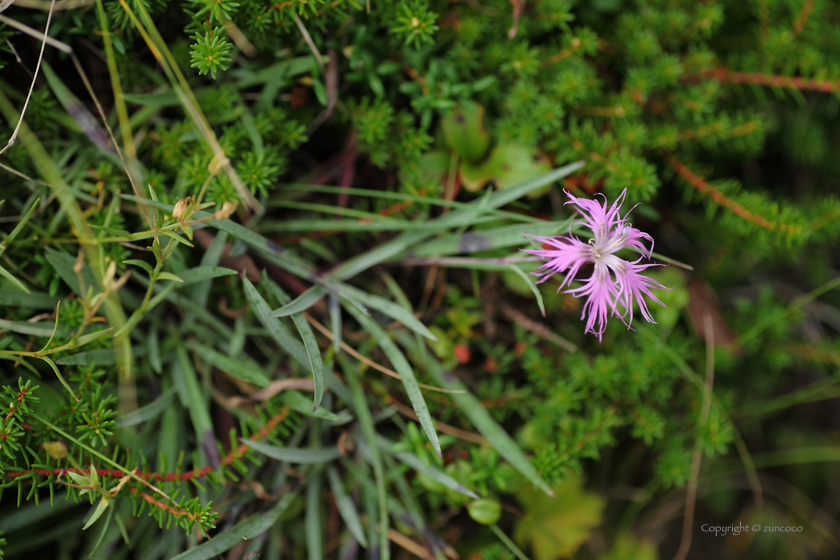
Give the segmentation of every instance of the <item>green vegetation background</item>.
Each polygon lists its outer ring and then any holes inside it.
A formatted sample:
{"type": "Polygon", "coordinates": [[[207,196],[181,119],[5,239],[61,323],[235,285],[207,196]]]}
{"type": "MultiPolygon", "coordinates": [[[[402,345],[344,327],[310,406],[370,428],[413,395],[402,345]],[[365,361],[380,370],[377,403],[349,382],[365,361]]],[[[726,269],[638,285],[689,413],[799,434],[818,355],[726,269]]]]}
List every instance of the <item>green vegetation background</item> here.
{"type": "Polygon", "coordinates": [[[0,522],[2,558],[468,558],[472,559],[835,558],[838,550],[837,438],[840,194],[837,112],[840,105],[840,4],[826,0],[463,0],[293,0],[287,1],[21,0],[0,3],[0,139],[0,233],[0,522]],[[524,234],[585,236],[565,202],[564,188],[576,196],[616,198],[626,188],[635,226],[653,235],[665,308],[653,309],[657,324],[611,322],[602,344],[582,331],[581,301],[556,291],[561,277],[536,287],[524,234]],[[716,535],[707,528],[735,524],[764,529],[716,535]]]}

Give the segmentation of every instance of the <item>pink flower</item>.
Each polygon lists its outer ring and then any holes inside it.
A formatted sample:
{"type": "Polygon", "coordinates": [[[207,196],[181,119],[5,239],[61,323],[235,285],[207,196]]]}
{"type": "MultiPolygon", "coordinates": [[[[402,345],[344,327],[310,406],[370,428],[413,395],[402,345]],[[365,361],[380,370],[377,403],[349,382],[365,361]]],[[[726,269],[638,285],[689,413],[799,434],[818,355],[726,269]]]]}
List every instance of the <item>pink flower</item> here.
{"type": "Polygon", "coordinates": [[[626,189],[608,209],[606,199],[603,205],[596,201],[574,197],[566,191],[570,201],[565,204],[574,204],[584,219],[582,223],[593,232],[594,238],[587,244],[571,235],[554,237],[529,236],[543,245],[542,249],[524,251],[549,260],[533,273],[539,277],[538,283],[544,282],[556,273],[567,271],[558,291],[571,283],[585,264],[592,263],[595,269],[590,277],[581,281],[583,285],[566,291],[576,297],[587,297],[581,318],[586,318],[586,331],[597,335],[600,341],[606,328],[609,314],[618,316],[629,329],[633,318],[634,301],[638,302],[642,315],[648,322],[655,323],[643,295],[664,306],[652,293],[651,289],[670,289],[642,274],[643,270],[658,264],[639,264],[643,257],[650,259],[653,247],[653,240],[651,236],[633,227],[627,220],[629,212],[622,217],[619,212],[626,193],[626,189]],[[615,253],[625,248],[633,249],[642,255],[638,260],[631,262],[618,257],[615,253]],[[648,250],[643,241],[649,241],[651,245],[648,250]]]}

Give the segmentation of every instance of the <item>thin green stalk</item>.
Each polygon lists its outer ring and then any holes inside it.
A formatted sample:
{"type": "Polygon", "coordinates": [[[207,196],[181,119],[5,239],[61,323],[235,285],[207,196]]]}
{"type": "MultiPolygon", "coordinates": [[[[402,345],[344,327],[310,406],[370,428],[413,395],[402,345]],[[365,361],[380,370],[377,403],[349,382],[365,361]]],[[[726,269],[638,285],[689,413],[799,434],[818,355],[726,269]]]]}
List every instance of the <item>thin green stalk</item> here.
{"type": "MultiPolygon", "coordinates": [[[[103,270],[100,248],[73,194],[52,159],[32,132],[26,123],[22,121],[19,134],[20,139],[41,174],[51,186],[77,237],[84,250],[99,287],[103,289],[103,270]]],[[[114,345],[119,382],[119,398],[121,415],[125,415],[138,409],[136,387],[132,373],[132,349],[128,333],[124,332],[114,338],[114,345]]],[[[110,325],[118,332],[126,322],[124,311],[116,293],[111,293],[105,300],[104,309],[110,325]]],[[[12,126],[20,116],[4,93],[0,90],[0,111],[12,126]]]]}
{"type": "MultiPolygon", "coordinates": [[[[123,148],[128,160],[128,172],[133,175],[136,184],[141,184],[141,174],[136,155],[136,149],[133,138],[127,109],[123,95],[112,42],[108,28],[107,18],[103,7],[102,0],[96,0],[101,30],[104,44],[107,63],[109,71],[114,98],[123,144],[123,148]]],[[[137,195],[142,197],[142,190],[138,189],[137,195]]]]}

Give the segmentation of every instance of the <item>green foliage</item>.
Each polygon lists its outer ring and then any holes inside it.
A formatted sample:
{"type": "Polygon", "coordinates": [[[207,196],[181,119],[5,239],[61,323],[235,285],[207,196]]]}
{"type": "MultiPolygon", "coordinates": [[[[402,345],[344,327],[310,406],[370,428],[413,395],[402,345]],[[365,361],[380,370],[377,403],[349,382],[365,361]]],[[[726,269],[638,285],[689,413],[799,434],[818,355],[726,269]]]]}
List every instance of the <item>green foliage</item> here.
{"type": "MultiPolygon", "coordinates": [[[[227,70],[232,59],[230,55],[233,46],[221,33],[221,28],[216,27],[202,35],[197,32],[193,37],[195,43],[191,49],[192,67],[198,69],[200,75],[210,73],[215,80],[217,72],[227,70]]],[[[224,7],[232,3],[222,2],[214,2],[210,4],[213,8],[212,14],[218,19],[226,12],[224,7]]]]}
{"type": "MultiPolygon", "coordinates": [[[[830,513],[833,467],[804,461],[836,457],[830,426],[839,352],[836,248],[840,227],[837,103],[838,11],[826,0],[812,2],[499,0],[468,1],[254,0],[105,0],[103,13],[82,6],[53,13],[49,35],[73,48],[85,78],[54,43],[44,50],[52,78],[36,81],[17,140],[2,153],[0,224],[0,479],[5,556],[211,558],[227,554],[332,558],[390,554],[409,539],[440,556],[451,544],[463,558],[656,558],[657,549],[631,533],[673,506],[673,494],[698,485],[695,525],[824,516],[774,503],[754,515],[737,488],[764,483],[762,465],[773,465],[774,487],[789,485],[830,513]],[[583,197],[626,195],[634,226],[652,234],[660,267],[647,272],[668,287],[650,325],[638,319],[629,331],[614,317],[601,345],[582,333],[580,300],[528,275],[541,263],[521,253],[524,234],[585,236],[562,191],[583,197]],[[82,55],[91,46],[105,61],[82,55]]],[[[0,26],[2,139],[15,130],[40,44],[6,24],[0,26]]],[[[807,541],[737,541],[720,538],[705,555],[786,558],[787,550],[837,556],[815,533],[807,541]]],[[[47,14],[13,5],[3,14],[41,31],[47,14]]],[[[665,520],[659,554],[670,558],[682,524],[665,520]]]]}

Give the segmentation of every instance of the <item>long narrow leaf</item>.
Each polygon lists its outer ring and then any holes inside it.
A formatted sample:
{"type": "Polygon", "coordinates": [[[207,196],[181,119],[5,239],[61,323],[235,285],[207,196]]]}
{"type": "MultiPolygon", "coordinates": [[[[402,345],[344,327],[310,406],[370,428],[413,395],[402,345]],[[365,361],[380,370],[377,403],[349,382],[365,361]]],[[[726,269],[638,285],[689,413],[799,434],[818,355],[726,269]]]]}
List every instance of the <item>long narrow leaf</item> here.
{"type": "Polygon", "coordinates": [[[358,543],[367,549],[368,543],[361,524],[360,517],[352,500],[345,490],[335,467],[330,466],[327,471],[330,487],[335,497],[336,503],[339,513],[348,529],[358,543]]]}
{"type": "Polygon", "coordinates": [[[358,300],[366,306],[376,310],[401,323],[408,328],[429,339],[436,341],[438,340],[431,331],[408,310],[399,305],[384,298],[342,283],[339,287],[343,295],[349,295],[358,300]]]}
{"type": "MultiPolygon", "coordinates": [[[[310,368],[313,374],[314,388],[313,413],[322,401],[325,386],[324,377],[324,368],[318,345],[311,327],[304,317],[300,313],[296,313],[290,316],[302,338],[309,361],[310,368]]],[[[266,278],[263,278],[267,288],[277,296],[279,300],[283,302],[288,301],[288,296],[283,292],[281,288],[266,278]]]]}
{"type": "MultiPolygon", "coordinates": [[[[480,433],[489,441],[502,457],[506,460],[528,480],[549,495],[553,496],[551,489],[542,479],[537,471],[519,446],[492,417],[489,413],[481,404],[456,377],[444,371],[439,362],[427,353],[423,362],[427,371],[441,387],[463,391],[451,395],[459,410],[465,414],[480,433]]],[[[412,340],[408,335],[400,339],[404,346],[417,350],[419,345],[412,340]]]]}
{"type": "Polygon", "coordinates": [[[307,489],[306,496],[305,527],[305,534],[307,546],[307,552],[309,560],[323,560],[323,544],[324,538],[322,533],[321,512],[321,480],[320,473],[314,473],[310,478],[307,489]]]}
{"type": "Polygon", "coordinates": [[[442,471],[432,466],[425,465],[417,456],[409,452],[393,452],[392,448],[394,444],[390,441],[383,437],[377,437],[377,443],[382,449],[395,457],[404,464],[455,491],[475,499],[479,499],[479,496],[459,483],[453,478],[442,471]]]}
{"type": "Polygon", "coordinates": [[[378,500],[379,516],[379,547],[381,560],[388,560],[390,556],[387,537],[389,524],[385,483],[385,477],[382,459],[379,449],[376,443],[376,433],[371,412],[368,406],[355,365],[340,357],[341,362],[344,369],[352,396],[352,402],[357,414],[363,435],[370,453],[376,481],[376,492],[378,500]]]}
{"type": "Polygon", "coordinates": [[[279,501],[267,512],[255,514],[209,540],[171,559],[174,560],[210,560],[229,550],[244,540],[253,539],[266,532],[289,506],[297,496],[300,488],[293,488],[285,493],[279,501]]]}
{"type": "Polygon", "coordinates": [[[243,282],[247,299],[252,307],[254,313],[278,345],[297,361],[302,364],[309,365],[309,357],[303,344],[295,338],[286,326],[278,319],[269,316],[271,309],[267,303],[248,279],[243,276],[243,282]]]}
{"type": "Polygon", "coordinates": [[[256,442],[242,437],[240,441],[255,450],[271,458],[286,462],[301,464],[313,464],[329,462],[341,457],[341,452],[337,446],[317,448],[292,448],[278,447],[260,442],[256,442]]]}
{"type": "Polygon", "coordinates": [[[12,231],[0,244],[0,255],[2,255],[5,250],[24,228],[28,222],[32,214],[36,208],[40,198],[37,198],[30,206],[28,210],[20,220],[12,231]]]}
{"type": "Polygon", "coordinates": [[[321,301],[327,292],[326,288],[321,285],[314,285],[305,291],[297,298],[278,309],[271,312],[270,317],[283,317],[292,315],[306,310],[321,301]]]}
{"type": "Polygon", "coordinates": [[[403,354],[385,331],[372,319],[364,315],[351,305],[346,305],[345,309],[349,311],[365,330],[374,338],[393,365],[395,370],[401,377],[405,388],[414,409],[423,428],[430,440],[437,455],[442,457],[440,445],[429,411],[411,367],[403,354]]]}
{"type": "Polygon", "coordinates": [[[227,268],[215,266],[199,266],[179,273],[178,276],[182,281],[184,285],[192,284],[219,277],[228,276],[238,274],[235,270],[227,268]]]}
{"type": "Polygon", "coordinates": [[[269,385],[270,381],[269,377],[261,367],[250,359],[242,357],[232,358],[204,345],[197,343],[188,343],[188,347],[198,352],[202,359],[207,361],[211,365],[238,379],[261,387],[265,387],[269,385]]]}

